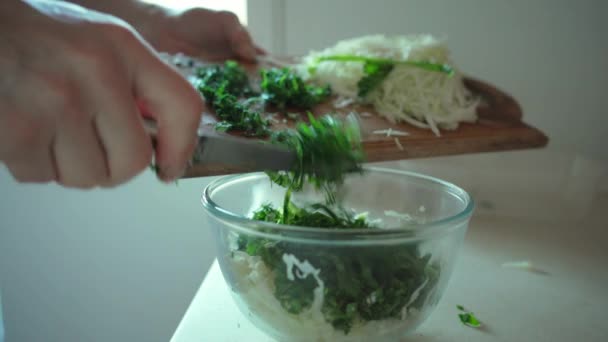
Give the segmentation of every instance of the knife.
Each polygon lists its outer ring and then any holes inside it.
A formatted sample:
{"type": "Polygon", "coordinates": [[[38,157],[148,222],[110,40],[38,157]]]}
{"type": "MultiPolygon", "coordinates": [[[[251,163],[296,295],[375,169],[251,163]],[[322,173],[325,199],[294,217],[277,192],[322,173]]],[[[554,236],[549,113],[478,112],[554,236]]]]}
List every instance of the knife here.
{"type": "MultiPolygon", "coordinates": [[[[261,171],[289,171],[297,160],[296,153],[286,148],[274,145],[264,141],[240,138],[218,133],[210,129],[200,128],[198,132],[198,140],[190,163],[186,169],[185,174],[180,178],[189,178],[261,171]]],[[[144,117],[144,125],[146,132],[154,138],[157,133],[157,125],[155,121],[144,117]]]]}

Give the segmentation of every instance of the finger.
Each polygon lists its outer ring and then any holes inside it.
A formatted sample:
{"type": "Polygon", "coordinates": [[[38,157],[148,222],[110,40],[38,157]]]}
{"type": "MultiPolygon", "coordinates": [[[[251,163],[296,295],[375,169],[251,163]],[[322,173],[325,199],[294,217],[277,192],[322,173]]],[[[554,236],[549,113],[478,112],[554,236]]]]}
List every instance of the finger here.
{"type": "Polygon", "coordinates": [[[249,34],[245,29],[242,29],[237,31],[231,36],[230,40],[232,48],[235,53],[238,57],[247,61],[251,62],[255,61],[257,54],[256,49],[249,34]]]}
{"type": "Polygon", "coordinates": [[[256,47],[254,47],[257,54],[258,55],[266,55],[268,54],[267,50],[264,49],[256,45],[254,46],[256,47]]]}
{"type": "Polygon", "coordinates": [[[106,183],[109,177],[108,168],[105,159],[105,151],[99,139],[93,118],[88,115],[81,113],[75,113],[72,117],[59,121],[53,147],[58,183],[69,187],[84,188],[89,188],[106,183]]]}
{"type": "Polygon", "coordinates": [[[258,53],[251,37],[249,33],[234,14],[227,16],[223,23],[223,28],[232,50],[239,58],[252,62],[254,61],[258,53]]]}
{"type": "Polygon", "coordinates": [[[18,110],[9,105],[2,108],[3,112],[0,116],[0,158],[5,164],[15,179],[20,182],[38,182],[42,183],[47,182],[54,181],[56,177],[52,155],[52,134],[42,128],[45,124],[43,119],[39,118],[31,119],[23,119],[28,117],[26,112],[18,110]]]}
{"type": "Polygon", "coordinates": [[[88,90],[88,97],[95,106],[90,110],[95,112],[94,119],[96,131],[94,136],[97,137],[105,158],[104,162],[106,166],[107,180],[102,186],[113,186],[121,184],[134,177],[148,166],[152,158],[153,151],[150,138],[144,129],[141,116],[128,79],[122,75],[116,74],[110,74],[102,76],[98,86],[88,90]]]}
{"type": "Polygon", "coordinates": [[[46,148],[40,148],[27,155],[17,160],[10,160],[6,161],[6,166],[15,179],[19,182],[46,183],[56,180],[56,174],[50,146],[46,148]]]}
{"type": "Polygon", "coordinates": [[[170,181],[181,176],[193,152],[196,139],[196,134],[204,107],[201,97],[195,89],[176,71],[163,62],[146,48],[142,46],[133,60],[138,62],[134,67],[133,81],[136,99],[146,108],[149,115],[156,120],[158,129],[156,145],[156,162],[159,167],[159,174],[163,180],[170,181]]]}

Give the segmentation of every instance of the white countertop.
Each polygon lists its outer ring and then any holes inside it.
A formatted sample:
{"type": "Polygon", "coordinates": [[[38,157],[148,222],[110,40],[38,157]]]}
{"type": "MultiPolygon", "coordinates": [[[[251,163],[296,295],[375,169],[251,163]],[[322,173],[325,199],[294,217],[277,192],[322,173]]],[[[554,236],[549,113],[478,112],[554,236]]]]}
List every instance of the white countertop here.
{"type": "MultiPolygon", "coordinates": [[[[436,341],[608,341],[608,326],[605,322],[605,311],[608,306],[608,243],[608,193],[599,187],[605,179],[606,164],[539,152],[518,152],[494,157],[455,157],[423,162],[404,162],[400,166],[444,177],[468,189],[477,198],[478,208],[472,220],[454,272],[444,296],[431,316],[407,341],[429,342],[436,341]],[[484,324],[484,329],[469,328],[459,322],[456,307],[459,303],[474,312],[484,324]],[[502,263],[528,260],[543,272],[538,273],[502,267],[502,263]]],[[[210,270],[172,338],[172,342],[221,341],[273,341],[255,327],[239,312],[228,291],[216,260],[210,270]]]]}

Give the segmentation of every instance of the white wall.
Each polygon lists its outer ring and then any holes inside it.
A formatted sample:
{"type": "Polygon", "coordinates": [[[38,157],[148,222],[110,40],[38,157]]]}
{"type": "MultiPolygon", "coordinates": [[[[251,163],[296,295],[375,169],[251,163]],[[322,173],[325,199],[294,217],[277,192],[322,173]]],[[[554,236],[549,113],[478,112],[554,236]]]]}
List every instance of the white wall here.
{"type": "Polygon", "coordinates": [[[0,166],[0,281],[8,342],[134,341],[165,342],[170,338],[214,258],[214,249],[200,202],[201,190],[210,180],[181,180],[177,186],[161,184],[149,171],[126,186],[112,190],[85,192],[66,190],[55,186],[19,185],[14,182],[4,168],[0,166]]]}
{"type": "Polygon", "coordinates": [[[307,1],[285,0],[285,50],[286,54],[304,54],[310,49],[319,49],[333,44],[341,39],[374,33],[396,34],[429,33],[447,37],[456,64],[468,74],[488,81],[511,93],[523,106],[525,119],[550,135],[550,148],[579,152],[608,159],[608,153],[601,142],[608,133],[608,112],[605,99],[608,91],[608,22],[604,19],[608,11],[608,4],[602,0],[571,1],[567,0],[512,0],[508,1],[490,0],[380,0],[376,1],[360,0],[311,0],[307,1]]]}

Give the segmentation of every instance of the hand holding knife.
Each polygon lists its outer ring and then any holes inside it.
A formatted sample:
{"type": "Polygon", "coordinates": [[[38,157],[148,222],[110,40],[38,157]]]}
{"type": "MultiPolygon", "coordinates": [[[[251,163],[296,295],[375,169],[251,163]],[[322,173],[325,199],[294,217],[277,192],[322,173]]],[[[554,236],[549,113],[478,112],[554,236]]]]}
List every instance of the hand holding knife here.
{"type": "MultiPolygon", "coordinates": [[[[259,171],[273,171],[290,170],[296,159],[296,153],[285,148],[270,144],[264,141],[235,137],[219,133],[211,129],[200,128],[198,134],[197,144],[190,164],[181,178],[189,178],[259,171]]],[[[144,117],[145,130],[153,137],[157,134],[156,122],[144,117]]]]}

